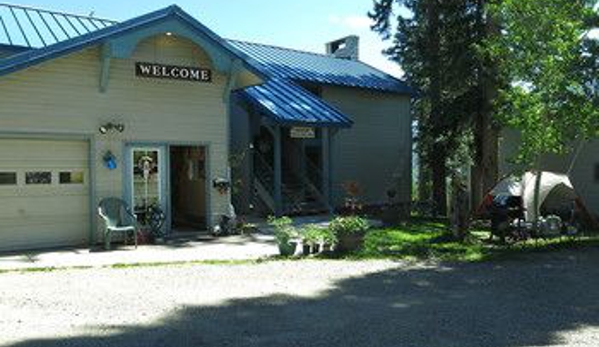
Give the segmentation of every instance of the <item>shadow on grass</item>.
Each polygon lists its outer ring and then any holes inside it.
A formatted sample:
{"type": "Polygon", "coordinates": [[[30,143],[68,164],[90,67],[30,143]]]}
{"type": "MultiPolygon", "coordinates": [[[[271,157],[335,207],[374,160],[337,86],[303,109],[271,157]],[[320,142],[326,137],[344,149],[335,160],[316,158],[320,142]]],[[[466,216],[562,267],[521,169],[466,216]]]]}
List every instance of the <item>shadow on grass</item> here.
{"type": "Polygon", "coordinates": [[[102,346],[337,346],[374,347],[378,346],[477,347],[512,347],[562,344],[562,334],[572,333],[581,327],[599,327],[599,295],[596,289],[599,285],[599,250],[587,249],[582,253],[567,252],[528,258],[526,262],[456,264],[449,268],[419,268],[407,270],[399,266],[395,269],[339,281],[333,288],[316,297],[304,298],[281,295],[273,295],[247,299],[236,299],[219,306],[183,306],[152,325],[99,327],[87,327],[103,332],[103,336],[85,335],[62,339],[32,340],[11,345],[15,347],[102,346]]]}

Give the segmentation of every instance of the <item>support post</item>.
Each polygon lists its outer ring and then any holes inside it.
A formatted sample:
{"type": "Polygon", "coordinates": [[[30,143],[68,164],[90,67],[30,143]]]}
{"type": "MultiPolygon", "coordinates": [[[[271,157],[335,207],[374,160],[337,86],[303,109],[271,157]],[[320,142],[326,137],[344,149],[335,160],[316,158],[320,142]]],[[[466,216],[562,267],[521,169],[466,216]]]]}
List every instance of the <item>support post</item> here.
{"type": "Polygon", "coordinates": [[[110,43],[103,43],[101,50],[101,68],[99,86],[99,92],[104,93],[107,91],[110,73],[110,67],[112,55],[112,47],[110,43]]]}
{"type": "MultiPolygon", "coordinates": [[[[241,71],[243,64],[240,59],[235,59],[231,65],[229,75],[225,89],[223,93],[223,101],[227,104],[229,103],[231,94],[234,89],[238,79],[239,74],[241,71]]],[[[227,107],[231,107],[228,104],[227,107]]]]}
{"type": "Polygon", "coordinates": [[[322,185],[323,195],[328,208],[332,213],[331,184],[331,143],[331,134],[329,128],[321,128],[322,146],[322,185]]]}
{"type": "Polygon", "coordinates": [[[273,127],[273,132],[272,130],[274,145],[274,169],[274,190],[275,212],[277,216],[281,215],[283,211],[282,188],[282,164],[281,131],[281,127],[277,125],[273,127]]]}

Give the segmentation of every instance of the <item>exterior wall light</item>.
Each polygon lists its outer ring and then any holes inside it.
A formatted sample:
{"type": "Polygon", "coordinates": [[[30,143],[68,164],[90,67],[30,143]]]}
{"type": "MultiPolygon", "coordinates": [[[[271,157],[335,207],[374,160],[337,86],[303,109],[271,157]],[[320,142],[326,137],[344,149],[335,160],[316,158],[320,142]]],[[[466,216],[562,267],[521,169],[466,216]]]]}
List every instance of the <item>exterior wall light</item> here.
{"type": "Polygon", "coordinates": [[[100,126],[98,130],[101,134],[105,135],[106,134],[110,131],[115,131],[121,133],[123,133],[125,129],[125,125],[121,123],[117,124],[111,122],[100,126]]]}
{"type": "Polygon", "coordinates": [[[229,190],[231,187],[231,182],[224,178],[222,178],[218,177],[220,178],[215,178],[212,183],[213,183],[213,187],[222,195],[226,194],[229,190]]]}
{"type": "Polygon", "coordinates": [[[173,35],[172,32],[166,32],[166,36],[172,36],[173,35]]]}

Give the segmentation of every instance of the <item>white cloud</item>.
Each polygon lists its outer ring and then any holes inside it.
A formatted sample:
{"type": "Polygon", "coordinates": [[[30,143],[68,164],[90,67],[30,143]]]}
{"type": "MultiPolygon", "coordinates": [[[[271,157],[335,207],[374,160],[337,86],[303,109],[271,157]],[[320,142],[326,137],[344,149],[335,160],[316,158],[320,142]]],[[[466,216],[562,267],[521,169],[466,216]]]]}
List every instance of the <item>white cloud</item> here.
{"type": "Polygon", "coordinates": [[[330,15],[329,18],[329,22],[333,24],[338,25],[344,26],[356,30],[365,29],[369,29],[372,24],[372,20],[367,16],[353,15],[346,16],[330,15]]]}

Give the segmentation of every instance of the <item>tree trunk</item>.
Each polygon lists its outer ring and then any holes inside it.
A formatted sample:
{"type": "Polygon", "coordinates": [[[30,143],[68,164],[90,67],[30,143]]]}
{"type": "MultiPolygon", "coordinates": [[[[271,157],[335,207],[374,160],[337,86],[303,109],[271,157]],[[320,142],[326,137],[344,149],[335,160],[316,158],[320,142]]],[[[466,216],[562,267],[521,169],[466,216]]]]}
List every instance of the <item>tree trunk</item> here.
{"type": "Polygon", "coordinates": [[[434,152],[431,156],[431,160],[430,165],[432,173],[433,199],[437,207],[436,214],[439,216],[447,216],[447,184],[446,186],[447,170],[446,161],[447,157],[445,149],[442,145],[435,145],[434,152]]]}
{"type": "MultiPolygon", "coordinates": [[[[495,124],[494,117],[495,109],[494,104],[498,94],[500,80],[498,74],[498,70],[493,61],[485,70],[483,74],[483,92],[482,127],[485,135],[482,142],[482,193],[485,194],[494,187],[497,182],[499,177],[498,161],[499,149],[498,145],[499,135],[499,127],[495,124]]],[[[486,26],[486,37],[501,35],[500,29],[496,20],[492,14],[488,12],[486,26]]]]}
{"type": "MultiPolygon", "coordinates": [[[[428,29],[427,35],[428,41],[428,52],[430,59],[429,69],[431,78],[430,81],[430,92],[431,118],[436,129],[435,134],[441,134],[443,129],[441,120],[443,116],[442,95],[441,91],[443,82],[441,69],[440,44],[440,33],[439,0],[429,0],[427,5],[428,29]]],[[[433,199],[437,207],[437,214],[443,216],[447,216],[447,200],[446,185],[447,169],[446,165],[447,157],[447,151],[443,143],[436,143],[432,145],[432,152],[429,156],[430,162],[428,166],[431,170],[432,176],[432,181],[433,199]]]]}
{"type": "Polygon", "coordinates": [[[426,167],[426,163],[421,159],[419,159],[418,170],[418,200],[422,202],[430,201],[431,197],[430,186],[431,179],[430,174],[430,170],[426,167]]]}
{"type": "MultiPolygon", "coordinates": [[[[499,81],[497,76],[498,72],[493,62],[488,62],[489,66],[481,66],[479,74],[481,92],[480,109],[480,113],[475,121],[475,142],[474,165],[472,169],[471,180],[471,193],[472,209],[476,210],[482,201],[483,197],[492,189],[497,182],[499,177],[498,161],[499,151],[499,128],[495,125],[494,118],[494,103],[498,95],[499,81]]],[[[483,32],[483,36],[488,37],[500,34],[499,26],[491,14],[486,11],[486,0],[481,0],[479,4],[480,16],[483,23],[482,28],[483,32]]]]}

